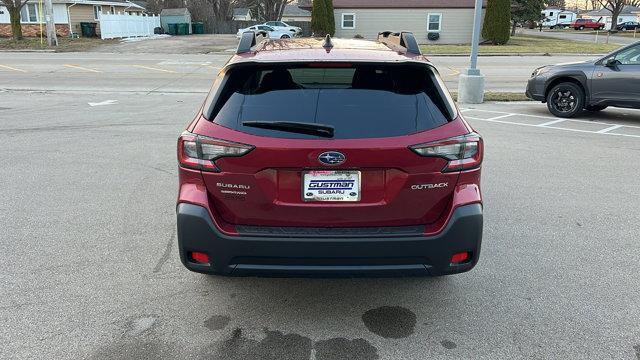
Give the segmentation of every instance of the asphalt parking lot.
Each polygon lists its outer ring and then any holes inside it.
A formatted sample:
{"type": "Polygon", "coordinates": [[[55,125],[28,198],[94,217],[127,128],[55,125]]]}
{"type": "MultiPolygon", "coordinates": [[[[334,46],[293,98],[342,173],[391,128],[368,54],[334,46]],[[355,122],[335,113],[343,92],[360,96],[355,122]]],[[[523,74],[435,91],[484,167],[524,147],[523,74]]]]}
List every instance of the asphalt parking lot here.
{"type": "Polygon", "coordinates": [[[177,254],[175,234],[175,202],[177,187],[175,149],[176,137],[190,121],[222,59],[198,57],[199,65],[165,62],[178,60],[150,54],[145,59],[124,55],[99,67],[80,61],[93,55],[79,55],[74,63],[65,58],[47,64],[24,54],[0,55],[0,64],[25,71],[0,70],[0,268],[0,359],[52,358],[135,359],[182,358],[221,359],[463,359],[640,359],[640,267],[639,218],[640,180],[636,158],[640,155],[640,110],[613,109],[587,114],[576,120],[553,119],[541,103],[490,103],[462,108],[463,114],[485,139],[486,156],[483,168],[485,223],[483,249],[479,265],[469,273],[439,278],[324,279],[224,278],[190,273],[182,267],[177,254]],[[197,71],[181,73],[185,66],[193,66],[197,71]]]}
{"type": "MultiPolygon", "coordinates": [[[[92,92],[205,93],[211,84],[213,77],[225,63],[232,53],[220,52],[209,54],[199,54],[135,53],[150,48],[143,42],[117,45],[132,52],[122,53],[0,53],[0,89],[18,91],[23,90],[92,92]]],[[[594,56],[573,55],[575,56],[500,56],[480,57],[479,65],[486,77],[486,90],[493,92],[524,92],[532,70],[542,65],[590,59],[594,56]]],[[[429,58],[438,68],[449,89],[455,91],[458,86],[458,76],[468,65],[468,56],[434,56],[429,58]]],[[[181,51],[193,46],[190,41],[188,46],[176,47],[181,51]]],[[[112,51],[121,51],[121,47],[112,47],[112,51]]],[[[156,46],[149,51],[157,51],[156,46]]],[[[152,43],[160,40],[148,40],[152,43]]]]}

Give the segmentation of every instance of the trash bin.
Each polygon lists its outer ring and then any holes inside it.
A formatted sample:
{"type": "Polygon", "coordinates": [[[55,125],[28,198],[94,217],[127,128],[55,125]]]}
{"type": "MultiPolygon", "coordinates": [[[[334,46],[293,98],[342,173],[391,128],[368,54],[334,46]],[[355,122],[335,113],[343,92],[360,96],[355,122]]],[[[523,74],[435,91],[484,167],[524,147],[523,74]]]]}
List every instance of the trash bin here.
{"type": "Polygon", "coordinates": [[[204,34],[204,23],[202,22],[193,22],[192,25],[192,33],[195,34],[204,34]]]}
{"type": "Polygon", "coordinates": [[[167,25],[168,27],[168,33],[171,35],[177,35],[178,33],[178,24],[174,23],[171,23],[167,25]]]}
{"type": "Polygon", "coordinates": [[[96,23],[86,22],[82,22],[80,23],[81,27],[81,32],[83,37],[95,37],[96,35],[96,28],[97,24],[96,23]]]}
{"type": "Polygon", "coordinates": [[[179,23],[177,24],[178,28],[177,33],[179,35],[188,35],[189,33],[189,24],[187,23],[179,23]]]}

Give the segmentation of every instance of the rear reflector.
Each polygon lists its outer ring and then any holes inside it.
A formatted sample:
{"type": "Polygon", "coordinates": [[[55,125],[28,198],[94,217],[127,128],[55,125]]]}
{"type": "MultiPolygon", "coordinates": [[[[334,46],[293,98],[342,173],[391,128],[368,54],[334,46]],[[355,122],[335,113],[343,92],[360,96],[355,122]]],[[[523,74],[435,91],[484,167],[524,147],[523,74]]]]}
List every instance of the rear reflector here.
{"type": "Polygon", "coordinates": [[[481,137],[476,133],[469,134],[440,140],[433,142],[415,145],[410,147],[413,151],[422,156],[429,157],[439,157],[449,161],[441,172],[447,172],[467,170],[479,167],[482,163],[483,151],[483,142],[481,137]]]}
{"type": "Polygon", "coordinates": [[[191,259],[196,262],[199,263],[204,264],[208,264],[209,262],[209,258],[207,254],[206,253],[198,252],[191,252],[190,255],[191,259]]]}
{"type": "Polygon", "coordinates": [[[460,264],[466,262],[470,259],[470,253],[468,252],[461,252],[454,254],[451,258],[451,263],[454,264],[460,264]]]}

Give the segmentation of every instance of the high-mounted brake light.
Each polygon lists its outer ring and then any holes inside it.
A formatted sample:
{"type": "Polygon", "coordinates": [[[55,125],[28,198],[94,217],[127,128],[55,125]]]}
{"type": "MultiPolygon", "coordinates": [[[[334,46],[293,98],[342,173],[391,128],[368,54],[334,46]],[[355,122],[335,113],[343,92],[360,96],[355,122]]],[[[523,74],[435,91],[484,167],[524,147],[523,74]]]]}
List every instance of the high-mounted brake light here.
{"type": "Polygon", "coordinates": [[[483,141],[479,134],[475,133],[440,140],[433,142],[414,145],[409,148],[421,156],[430,157],[440,157],[449,161],[442,171],[447,172],[467,170],[479,167],[482,163],[483,151],[483,141]]]}
{"type": "Polygon", "coordinates": [[[181,166],[188,168],[206,171],[217,172],[219,170],[214,161],[224,157],[236,157],[245,155],[253,149],[253,146],[227,141],[194,134],[185,131],[178,139],[178,159],[181,166]]]}

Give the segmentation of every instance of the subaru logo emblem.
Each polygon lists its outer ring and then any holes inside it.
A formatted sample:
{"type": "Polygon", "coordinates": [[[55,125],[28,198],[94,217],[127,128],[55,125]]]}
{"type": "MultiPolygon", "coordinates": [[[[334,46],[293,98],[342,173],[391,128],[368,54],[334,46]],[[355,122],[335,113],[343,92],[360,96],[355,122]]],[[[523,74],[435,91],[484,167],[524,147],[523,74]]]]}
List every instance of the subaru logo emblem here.
{"type": "Polygon", "coordinates": [[[345,155],[339,152],[335,151],[329,151],[327,152],[323,152],[323,153],[319,155],[318,159],[322,164],[327,165],[338,165],[344,163],[346,159],[345,155]]]}

